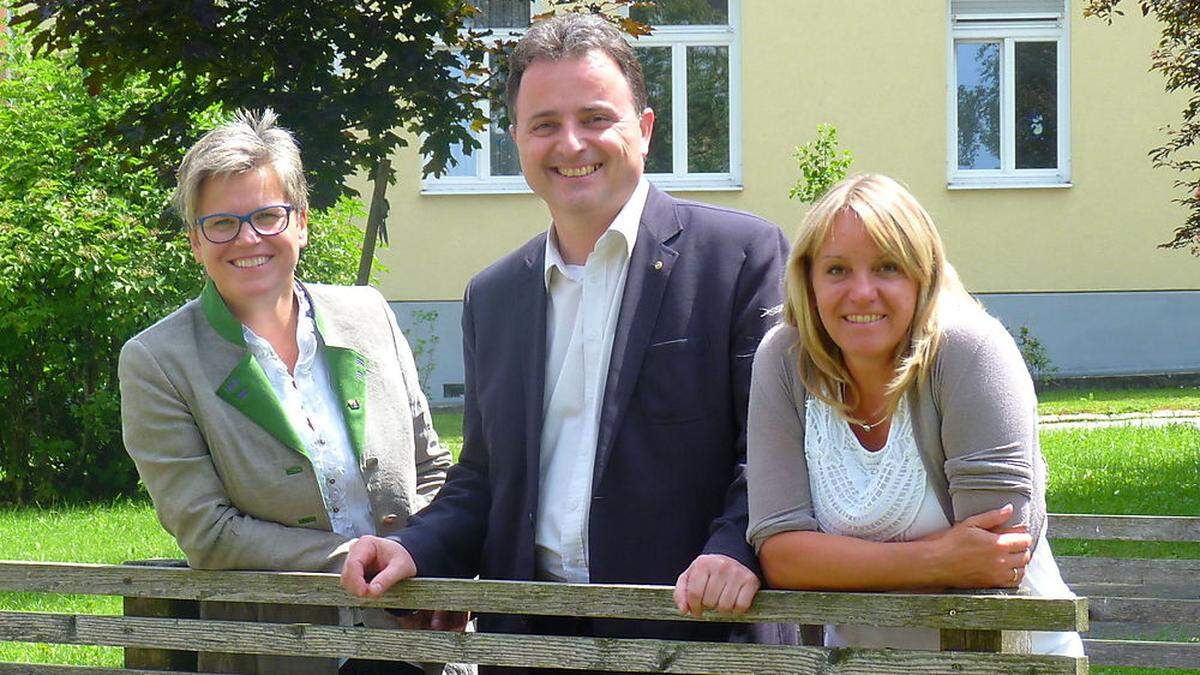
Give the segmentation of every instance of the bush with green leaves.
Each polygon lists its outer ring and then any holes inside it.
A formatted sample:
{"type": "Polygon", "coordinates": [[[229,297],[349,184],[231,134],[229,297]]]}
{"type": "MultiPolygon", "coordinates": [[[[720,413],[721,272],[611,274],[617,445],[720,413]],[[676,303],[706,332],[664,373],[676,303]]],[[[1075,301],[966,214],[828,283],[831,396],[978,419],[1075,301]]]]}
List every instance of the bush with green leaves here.
{"type": "Polygon", "coordinates": [[[817,136],[811,141],[796,148],[794,155],[802,175],[789,192],[789,197],[810,204],[818,200],[831,187],[845,177],[853,161],[851,151],[839,148],[837,128],[830,124],[820,124],[817,128],[817,136]]]}
{"type": "Polygon", "coordinates": [[[1010,331],[1020,351],[1030,375],[1036,384],[1041,385],[1051,384],[1054,379],[1054,375],[1059,369],[1052,361],[1045,347],[1026,325],[1021,324],[1015,332],[1010,331]]]}
{"type": "MultiPolygon", "coordinates": [[[[113,124],[129,106],[150,95],[144,80],[123,88],[89,92],[69,54],[33,57],[19,36],[0,42],[0,59],[8,70],[0,80],[0,285],[0,455],[0,502],[37,503],[102,498],[136,491],[137,475],[121,444],[116,363],[120,348],[127,339],[197,294],[204,280],[176,219],[163,215],[168,195],[156,179],[157,166],[135,152],[117,150],[108,140],[113,124]]],[[[354,202],[343,201],[327,212],[312,215],[312,245],[302,261],[308,279],[345,283],[354,278],[359,234],[349,219],[362,211],[354,202]]]]}

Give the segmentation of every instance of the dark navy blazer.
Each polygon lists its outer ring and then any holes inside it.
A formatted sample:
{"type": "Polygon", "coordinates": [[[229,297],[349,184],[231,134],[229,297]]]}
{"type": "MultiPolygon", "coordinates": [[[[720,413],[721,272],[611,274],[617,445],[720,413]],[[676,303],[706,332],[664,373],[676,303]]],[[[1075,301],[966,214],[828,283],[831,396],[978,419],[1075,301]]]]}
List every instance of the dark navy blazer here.
{"type": "MultiPolygon", "coordinates": [[[[702,553],[724,553],[758,572],[757,559],[745,539],[748,515],[744,475],[747,407],[752,358],[759,341],[777,317],[769,311],[781,303],[781,282],[788,244],[779,227],[746,213],[675,199],[651,187],[633,249],[613,345],[598,434],[589,522],[589,566],[591,582],[671,584],[702,553]]],[[[465,396],[463,451],[434,502],[413,518],[398,537],[414,557],[420,575],[529,580],[535,576],[534,521],[537,511],[547,335],[544,232],[476,276],[467,287],[463,313],[465,396]]],[[[731,639],[731,626],[720,624],[595,621],[595,634],[714,640],[731,639]]],[[[529,629],[521,617],[482,616],[480,631],[511,632],[529,629]]]]}

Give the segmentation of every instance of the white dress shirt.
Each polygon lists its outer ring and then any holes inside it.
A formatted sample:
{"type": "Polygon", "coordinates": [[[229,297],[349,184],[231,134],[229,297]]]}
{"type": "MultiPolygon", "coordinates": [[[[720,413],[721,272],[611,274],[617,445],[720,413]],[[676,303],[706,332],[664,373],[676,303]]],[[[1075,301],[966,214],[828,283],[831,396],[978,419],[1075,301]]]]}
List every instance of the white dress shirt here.
{"type": "Polygon", "coordinates": [[[264,371],[291,425],[298,433],[308,453],[334,533],[350,538],[375,533],[367,491],[324,360],[318,356],[319,336],[305,292],[297,285],[295,292],[299,306],[296,336],[299,352],[293,375],[267,341],[243,325],[243,333],[247,347],[264,371]]]}
{"type": "Polygon", "coordinates": [[[547,238],[544,273],[548,293],[547,314],[547,351],[543,422],[539,468],[539,496],[535,535],[536,556],[539,578],[580,583],[589,581],[588,554],[588,524],[599,421],[611,353],[628,268],[648,190],[648,183],[642,178],[632,195],[597,243],[583,266],[565,264],[559,253],[553,226],[547,238]]]}

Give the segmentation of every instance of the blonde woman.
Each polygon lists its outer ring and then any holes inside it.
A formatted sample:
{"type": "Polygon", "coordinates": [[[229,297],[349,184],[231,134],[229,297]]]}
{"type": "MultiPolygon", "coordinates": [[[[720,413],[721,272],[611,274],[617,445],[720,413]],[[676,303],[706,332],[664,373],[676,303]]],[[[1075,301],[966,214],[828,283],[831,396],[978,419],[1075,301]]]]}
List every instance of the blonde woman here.
{"type": "MultiPolygon", "coordinates": [[[[859,175],[840,182],[815,204],[801,226],[788,261],[783,322],[764,338],[754,362],[748,428],[750,523],[747,537],[757,550],[768,586],[787,589],[884,590],[1009,587],[1044,596],[1069,596],[1045,539],[1045,465],[1038,446],[1035,391],[1018,349],[1004,328],[967,295],[948,260],[930,217],[907,190],[885,175],[859,175]]],[[[828,626],[825,640],[831,646],[938,648],[937,630],[828,626]]],[[[1031,647],[1036,653],[1083,654],[1077,633],[1034,633],[1031,647]]]]}

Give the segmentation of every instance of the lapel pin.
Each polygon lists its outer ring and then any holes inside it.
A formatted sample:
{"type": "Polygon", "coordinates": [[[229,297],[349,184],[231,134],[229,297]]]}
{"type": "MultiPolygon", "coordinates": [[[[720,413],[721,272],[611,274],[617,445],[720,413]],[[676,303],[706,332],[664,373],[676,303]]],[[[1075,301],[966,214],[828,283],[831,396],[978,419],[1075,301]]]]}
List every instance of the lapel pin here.
{"type": "Polygon", "coordinates": [[[358,410],[360,407],[360,402],[356,399],[351,399],[347,401],[347,407],[352,410],[358,410]]]}
{"type": "Polygon", "coordinates": [[[653,267],[654,270],[662,270],[664,265],[663,266],[663,261],[659,260],[654,262],[653,267]]]}

